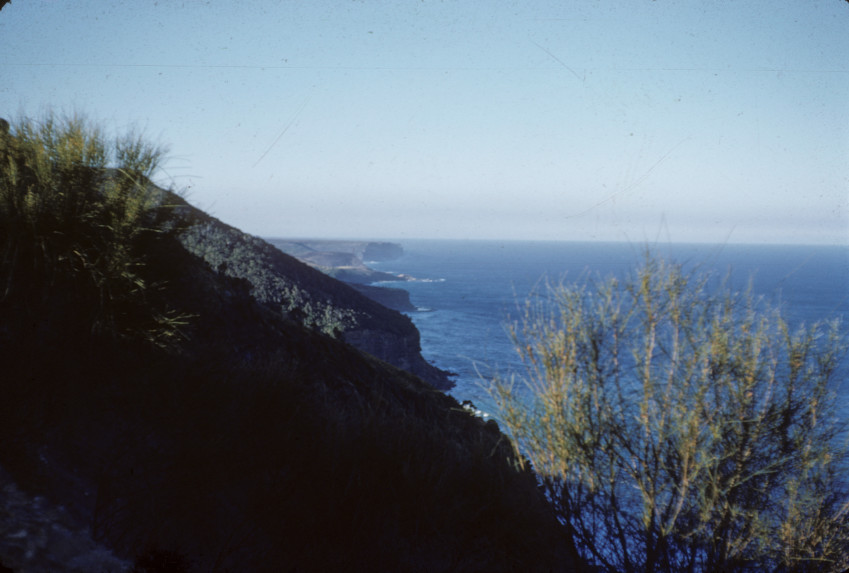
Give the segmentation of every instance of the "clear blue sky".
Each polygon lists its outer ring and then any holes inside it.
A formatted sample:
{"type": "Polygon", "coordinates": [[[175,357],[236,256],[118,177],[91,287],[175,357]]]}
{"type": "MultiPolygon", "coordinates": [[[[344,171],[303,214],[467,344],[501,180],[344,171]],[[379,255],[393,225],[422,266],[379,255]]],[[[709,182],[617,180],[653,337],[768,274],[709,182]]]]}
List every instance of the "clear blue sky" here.
{"type": "Polygon", "coordinates": [[[190,200],[227,222],[262,236],[406,238],[452,238],[821,243],[849,243],[849,4],[842,0],[661,0],[491,1],[377,0],[203,1],[15,0],[0,12],[0,117],[36,116],[48,109],[83,112],[115,131],[137,126],[172,150],[162,181],[185,190],[190,200]]]}

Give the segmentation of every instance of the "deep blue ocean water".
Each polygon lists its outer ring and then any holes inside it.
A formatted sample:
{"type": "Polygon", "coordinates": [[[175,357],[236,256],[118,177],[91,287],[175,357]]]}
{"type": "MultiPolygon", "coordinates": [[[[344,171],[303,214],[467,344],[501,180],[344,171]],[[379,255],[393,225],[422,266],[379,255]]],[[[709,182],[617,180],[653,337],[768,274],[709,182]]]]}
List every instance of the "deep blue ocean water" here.
{"type": "MultiPolygon", "coordinates": [[[[421,310],[409,314],[420,332],[423,356],[438,367],[456,373],[456,386],[450,393],[459,400],[472,400],[484,413],[492,408],[485,388],[494,374],[521,373],[522,368],[506,330],[506,324],[519,316],[518,306],[543,280],[557,281],[565,274],[567,279],[580,279],[588,273],[625,275],[644,260],[646,246],[620,243],[455,241],[400,240],[406,255],[393,261],[369,264],[374,269],[413,276],[415,281],[385,284],[408,290],[413,304],[421,310]]],[[[745,290],[750,280],[755,294],[781,307],[785,318],[794,323],[842,318],[844,332],[849,328],[849,247],[821,246],[709,245],[679,244],[675,245],[652,245],[650,250],[666,259],[723,276],[730,275],[734,289],[745,290]]]]}

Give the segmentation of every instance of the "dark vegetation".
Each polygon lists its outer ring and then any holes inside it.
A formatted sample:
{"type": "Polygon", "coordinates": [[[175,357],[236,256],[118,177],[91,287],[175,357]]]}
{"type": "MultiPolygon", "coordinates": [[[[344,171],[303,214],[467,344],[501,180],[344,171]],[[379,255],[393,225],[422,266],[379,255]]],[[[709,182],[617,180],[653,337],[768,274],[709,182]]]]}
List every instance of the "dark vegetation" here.
{"type": "MultiPolygon", "coordinates": [[[[253,297],[278,312],[281,317],[346,342],[391,364],[414,373],[438,388],[447,389],[453,385],[446,373],[432,366],[422,358],[419,334],[410,318],[375,301],[374,293],[362,294],[363,287],[340,282],[280,251],[266,241],[246,234],[184,203],[177,207],[182,229],[179,234],[179,240],[184,248],[201,258],[222,275],[244,281],[253,297]]],[[[381,293],[380,298],[394,300],[391,293],[381,293]]]]}
{"type": "MultiPolygon", "coordinates": [[[[21,120],[0,138],[0,463],[22,487],[62,505],[115,553],[135,560],[135,571],[545,571],[571,568],[561,529],[538,490],[534,475],[523,469],[494,423],[485,423],[422,380],[339,340],[352,320],[378,329],[378,314],[334,313],[335,288],[315,291],[301,282],[281,285],[259,265],[281,260],[265,246],[189,208],[181,199],[149,183],[163,152],[137,136],[109,139],[84,119],[49,116],[40,121],[21,120]],[[266,286],[283,289],[295,284],[284,304],[276,293],[264,302],[261,290],[266,286]]],[[[3,565],[22,568],[31,557],[0,555],[3,565]]]]}

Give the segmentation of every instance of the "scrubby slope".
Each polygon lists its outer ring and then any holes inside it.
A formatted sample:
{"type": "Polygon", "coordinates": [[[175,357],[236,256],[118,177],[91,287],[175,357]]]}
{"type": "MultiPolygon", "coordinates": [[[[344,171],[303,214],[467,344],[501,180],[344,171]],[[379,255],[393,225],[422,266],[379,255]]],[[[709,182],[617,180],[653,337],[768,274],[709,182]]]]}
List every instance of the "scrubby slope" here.
{"type": "MultiPolygon", "coordinates": [[[[313,327],[292,308],[285,312],[257,300],[255,284],[185,249],[186,221],[174,204],[160,197],[132,218],[140,232],[126,234],[116,274],[96,254],[113,246],[103,218],[116,215],[98,197],[107,179],[122,172],[74,171],[73,187],[47,162],[41,175],[30,171],[31,157],[17,140],[4,140],[2,166],[16,165],[17,172],[0,171],[0,214],[13,223],[30,196],[37,198],[49,182],[57,202],[45,202],[31,227],[3,228],[0,309],[0,464],[26,494],[42,496],[121,558],[143,560],[154,555],[177,555],[195,571],[547,571],[570,566],[561,531],[528,472],[519,470],[511,448],[493,423],[485,424],[427,383],[313,327]],[[56,207],[69,192],[79,193],[80,223],[43,234],[56,207]],[[89,245],[82,263],[70,258],[82,245],[89,245]]],[[[214,226],[222,232],[205,238],[211,252],[228,252],[227,265],[263,265],[266,259],[241,260],[225,241],[249,240],[232,228],[214,226]]],[[[48,562],[36,545],[29,555],[0,555],[0,562],[37,570],[48,562]]],[[[151,190],[138,176],[127,190],[131,197],[151,190]]],[[[12,515],[1,515],[0,531],[19,533],[12,515]]],[[[301,286],[306,300],[325,301],[328,293],[301,286]]]]}
{"type": "Polygon", "coordinates": [[[161,245],[156,270],[170,276],[170,302],[197,316],[185,333],[189,338],[180,354],[94,336],[69,338],[57,330],[4,340],[3,464],[24,484],[66,504],[120,555],[133,556],[153,547],[179,551],[195,563],[199,571],[328,570],[429,571],[546,569],[557,564],[557,528],[535,488],[533,477],[514,468],[511,450],[495,427],[469,415],[453,400],[413,376],[363,355],[344,343],[283,319],[248,296],[247,285],[220,275],[174,245],[161,245]]]}

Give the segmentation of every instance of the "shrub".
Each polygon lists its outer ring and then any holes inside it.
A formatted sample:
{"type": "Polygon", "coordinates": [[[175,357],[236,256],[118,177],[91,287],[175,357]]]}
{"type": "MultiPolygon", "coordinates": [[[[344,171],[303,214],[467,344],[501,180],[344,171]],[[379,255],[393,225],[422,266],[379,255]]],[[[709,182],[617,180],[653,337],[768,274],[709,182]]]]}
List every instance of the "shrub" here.
{"type": "Polygon", "coordinates": [[[0,131],[0,303],[28,311],[30,321],[39,318],[48,324],[63,319],[89,325],[92,330],[116,335],[144,338],[163,345],[175,336],[184,318],[163,309],[155,310],[148,300],[153,286],[142,277],[144,258],[139,247],[144,237],[164,230],[167,210],[162,203],[167,194],[149,181],[164,157],[164,150],[133,133],[109,140],[102,129],[80,116],[60,117],[50,113],[40,121],[23,119],[0,131]]]}
{"type": "Polygon", "coordinates": [[[779,314],[748,294],[736,294],[703,274],[684,274],[681,267],[648,257],[645,264],[626,280],[592,280],[582,284],[560,284],[527,304],[525,316],[512,330],[517,350],[528,367],[523,386],[503,379],[495,381],[492,391],[516,447],[529,459],[582,557],[604,571],[844,571],[849,565],[849,495],[845,475],[847,457],[842,424],[837,421],[833,388],[844,349],[837,323],[792,329],[779,314]]]}

